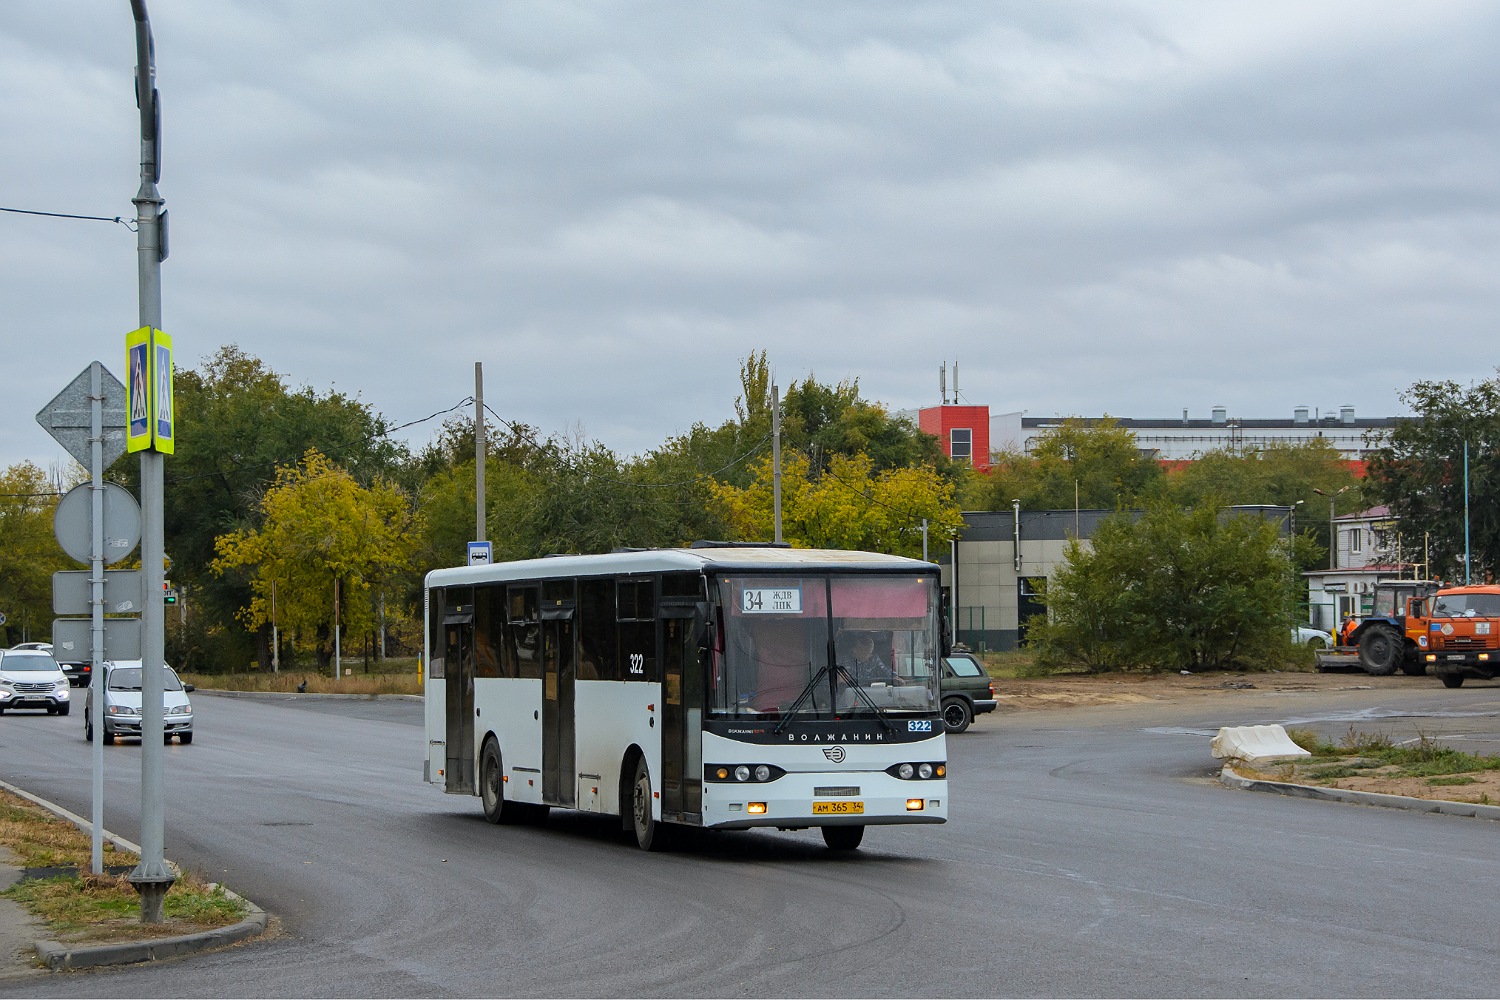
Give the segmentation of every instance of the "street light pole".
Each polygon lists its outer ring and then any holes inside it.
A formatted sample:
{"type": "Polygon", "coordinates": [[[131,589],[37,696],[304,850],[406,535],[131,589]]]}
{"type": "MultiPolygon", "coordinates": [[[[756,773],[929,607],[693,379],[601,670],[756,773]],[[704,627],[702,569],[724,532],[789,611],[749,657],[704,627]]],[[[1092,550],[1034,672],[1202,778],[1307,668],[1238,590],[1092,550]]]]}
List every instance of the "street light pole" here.
{"type": "Polygon", "coordinates": [[[1351,486],[1347,485],[1332,493],[1328,493],[1315,487],[1312,491],[1318,495],[1327,497],[1329,501],[1329,521],[1330,535],[1329,544],[1330,570],[1337,569],[1337,538],[1335,520],[1335,498],[1348,490],[1351,486]]]}

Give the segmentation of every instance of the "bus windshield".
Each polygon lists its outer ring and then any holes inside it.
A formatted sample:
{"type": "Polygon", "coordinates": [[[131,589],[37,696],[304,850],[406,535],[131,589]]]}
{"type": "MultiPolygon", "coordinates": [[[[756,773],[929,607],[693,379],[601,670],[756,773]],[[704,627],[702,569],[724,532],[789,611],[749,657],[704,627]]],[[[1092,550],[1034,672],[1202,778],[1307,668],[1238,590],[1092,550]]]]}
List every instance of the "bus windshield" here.
{"type": "Polygon", "coordinates": [[[930,576],[872,574],[726,576],[717,582],[723,634],[710,679],[709,711],[718,718],[774,717],[855,718],[889,714],[935,713],[939,698],[936,581],[930,576]]]}

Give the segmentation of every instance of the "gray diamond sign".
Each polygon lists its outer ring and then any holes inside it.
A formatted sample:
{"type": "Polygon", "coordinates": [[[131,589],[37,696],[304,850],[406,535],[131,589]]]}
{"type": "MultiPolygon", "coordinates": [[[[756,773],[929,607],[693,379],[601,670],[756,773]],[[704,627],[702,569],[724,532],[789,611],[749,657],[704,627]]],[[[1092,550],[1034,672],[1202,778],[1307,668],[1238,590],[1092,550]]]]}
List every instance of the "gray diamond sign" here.
{"type": "MultiPolygon", "coordinates": [[[[89,468],[91,461],[90,437],[92,432],[90,391],[91,367],[85,369],[36,416],[37,422],[85,468],[89,468]]],[[[103,400],[103,422],[102,463],[106,468],[125,453],[126,391],[122,383],[106,368],[102,370],[103,400]]]]}

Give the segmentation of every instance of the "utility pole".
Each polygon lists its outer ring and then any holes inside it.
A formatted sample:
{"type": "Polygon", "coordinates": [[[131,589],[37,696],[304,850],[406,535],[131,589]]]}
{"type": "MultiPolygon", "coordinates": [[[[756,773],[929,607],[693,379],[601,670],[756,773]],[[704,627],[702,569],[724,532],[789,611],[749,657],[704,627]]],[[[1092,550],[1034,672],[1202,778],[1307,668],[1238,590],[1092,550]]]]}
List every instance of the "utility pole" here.
{"type": "Polygon", "coordinates": [[[486,477],[487,447],[485,433],[482,362],[475,362],[475,446],[476,468],[476,529],[475,540],[482,542],[486,540],[486,477]]]}
{"type": "MultiPolygon", "coordinates": [[[[165,894],[177,878],[164,860],[163,727],[164,561],[164,454],[153,444],[141,453],[142,530],[141,559],[143,576],[141,730],[142,737],[140,862],[129,877],[141,896],[141,921],[149,924],[162,923],[165,894]]],[[[154,44],[144,0],[131,0],[137,49],[136,98],[140,115],[141,143],[140,188],[132,200],[137,209],[139,309],[139,324],[145,328],[154,390],[159,391],[157,332],[161,326],[160,266],[166,255],[165,227],[166,215],[157,185],[160,175],[160,115],[154,65],[154,44]]],[[[154,406],[150,415],[153,439],[160,421],[154,406]]],[[[102,670],[92,682],[104,685],[102,670]]],[[[165,373],[170,388],[170,370],[165,373]]]]}
{"type": "Polygon", "coordinates": [[[773,472],[774,543],[783,544],[781,495],[782,480],[781,471],[779,389],[774,382],[771,387],[772,399],[773,472]]]}
{"type": "Polygon", "coordinates": [[[1466,436],[1464,443],[1464,537],[1465,541],[1464,558],[1464,581],[1466,586],[1471,583],[1470,542],[1470,502],[1469,479],[1469,444],[1466,436]]]}

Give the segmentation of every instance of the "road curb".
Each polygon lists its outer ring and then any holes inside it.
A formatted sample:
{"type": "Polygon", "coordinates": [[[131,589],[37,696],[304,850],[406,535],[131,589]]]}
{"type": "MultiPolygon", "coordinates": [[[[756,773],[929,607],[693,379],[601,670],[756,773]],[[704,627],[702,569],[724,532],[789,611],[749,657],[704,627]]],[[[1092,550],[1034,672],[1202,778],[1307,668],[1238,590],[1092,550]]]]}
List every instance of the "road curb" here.
{"type": "Polygon", "coordinates": [[[1327,801],[1333,801],[1421,812],[1500,821],[1500,806],[1464,803],[1344,789],[1340,789],[1247,778],[1236,772],[1226,763],[1219,774],[1220,782],[1229,787],[1327,801]]]}
{"type": "Polygon", "coordinates": [[[208,689],[199,687],[194,690],[195,695],[269,701],[318,700],[398,700],[420,702],[424,700],[422,695],[392,694],[354,694],[239,691],[223,689],[208,689]]]}
{"type": "MultiPolygon", "coordinates": [[[[43,964],[53,971],[110,965],[138,963],[180,956],[232,944],[259,935],[267,929],[269,919],[266,912],[251,901],[220,885],[225,895],[242,903],[248,911],[246,918],[236,924],[211,930],[162,938],[97,945],[70,945],[48,940],[34,941],[34,947],[43,964]]],[[[93,830],[90,822],[62,807],[4,781],[0,781],[0,787],[41,807],[86,831],[93,830]]],[[[106,830],[102,835],[119,849],[139,854],[140,847],[106,830]]]]}

